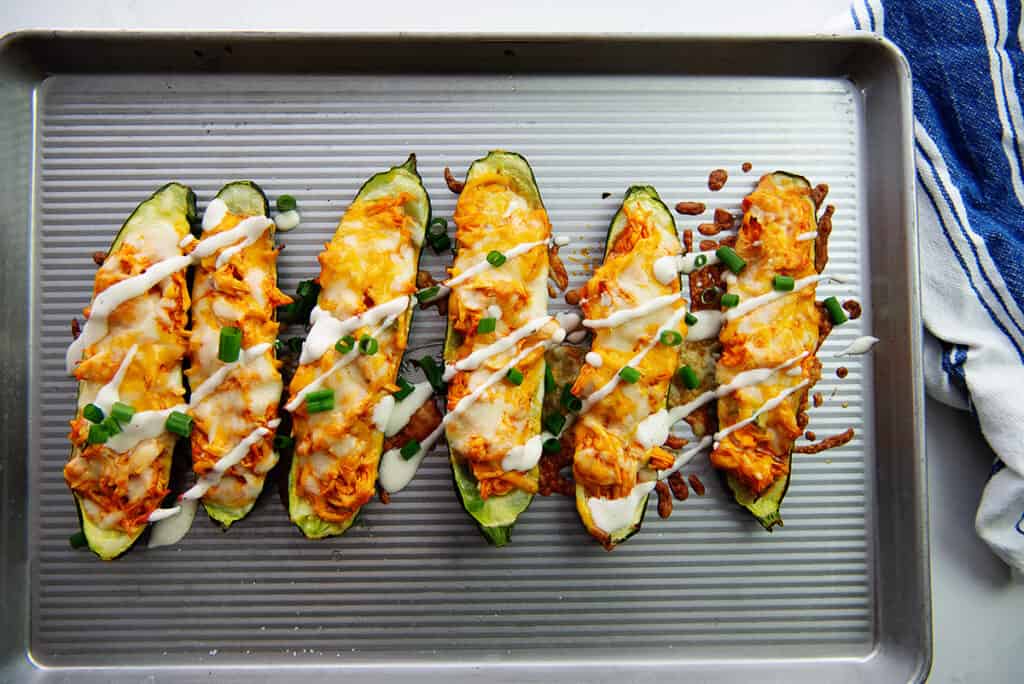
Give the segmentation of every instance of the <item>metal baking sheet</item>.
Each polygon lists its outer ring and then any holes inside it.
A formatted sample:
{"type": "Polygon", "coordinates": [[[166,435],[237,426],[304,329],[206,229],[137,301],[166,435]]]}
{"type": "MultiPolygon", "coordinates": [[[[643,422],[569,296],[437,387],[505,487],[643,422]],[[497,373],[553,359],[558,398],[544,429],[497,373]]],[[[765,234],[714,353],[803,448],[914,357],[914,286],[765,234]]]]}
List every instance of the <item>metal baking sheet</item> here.
{"type": "MultiPolygon", "coordinates": [[[[931,662],[928,584],[908,72],[895,48],[872,38],[714,39],[695,38],[401,39],[281,35],[74,34],[19,34],[5,41],[2,55],[4,286],[2,521],[3,681],[194,681],[297,681],[352,676],[455,682],[484,675],[496,681],[644,681],[664,678],[861,681],[922,680],[931,662]],[[649,511],[643,530],[609,555],[585,534],[568,499],[538,497],[516,526],[511,546],[498,550],[485,544],[455,498],[443,448],[430,455],[413,483],[385,506],[375,500],[346,536],[318,542],[306,541],[291,524],[273,485],[247,519],[224,534],[201,514],[181,545],[152,551],[136,548],[112,564],[68,547],[77,517],[62,477],[75,384],[62,372],[69,320],[88,303],[94,270],[90,253],[105,248],[134,205],[169,179],[192,185],[203,207],[225,181],[251,177],[273,197],[288,191],[299,199],[304,224],[285,236],[280,266],[284,290],[317,273],[316,256],[364,178],[416,152],[436,215],[450,217],[456,201],[441,179],[444,165],[461,174],[469,162],[496,147],[522,152],[533,166],[556,233],[574,238],[563,253],[575,287],[585,280],[601,254],[606,226],[628,184],[653,183],[668,203],[692,199],[735,211],[760,174],[781,167],[829,184],[836,213],[827,272],[843,282],[822,284],[820,293],[859,299],[865,316],[834,331],[822,351],[824,405],[811,411],[811,429],[824,436],[853,426],[856,439],[838,450],[794,457],[794,479],[783,509],[786,526],[770,536],[732,503],[702,455],[691,466],[709,490],[680,504],[669,521],[649,511]],[[873,357],[829,358],[861,333],[884,340],[873,357]],[[719,166],[731,174],[724,191],[710,193],[706,175],[719,166]]],[[[444,322],[432,312],[417,312],[410,347],[438,350],[444,322]]],[[[430,254],[422,265],[438,276],[445,262],[430,254]]],[[[705,217],[679,217],[680,228],[695,228],[705,217]]]]}

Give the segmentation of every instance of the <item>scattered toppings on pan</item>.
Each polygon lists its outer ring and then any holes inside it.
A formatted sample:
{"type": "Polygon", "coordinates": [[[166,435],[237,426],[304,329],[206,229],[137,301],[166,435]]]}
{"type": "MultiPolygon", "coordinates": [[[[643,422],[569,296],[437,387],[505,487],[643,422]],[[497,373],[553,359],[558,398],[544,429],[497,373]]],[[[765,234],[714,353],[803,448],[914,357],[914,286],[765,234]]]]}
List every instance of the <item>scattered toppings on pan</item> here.
{"type": "Polygon", "coordinates": [[[278,197],[276,201],[277,214],[273,217],[277,228],[281,232],[287,232],[297,227],[301,223],[301,218],[295,197],[288,194],[283,194],[278,197]]]}
{"type": "Polygon", "coordinates": [[[683,215],[699,215],[705,212],[706,208],[705,204],[700,202],[686,201],[681,201],[676,204],[675,207],[676,212],[683,215]]]}
{"type": "Polygon", "coordinates": [[[284,306],[278,307],[277,312],[279,321],[284,324],[305,324],[309,322],[310,315],[317,302],[321,289],[319,283],[315,280],[305,280],[298,283],[296,291],[296,296],[292,298],[292,302],[284,306]]]}
{"type": "Polygon", "coordinates": [[[862,314],[862,311],[860,303],[852,299],[847,299],[842,304],[843,309],[847,312],[850,320],[855,320],[860,318],[862,314]]]}
{"type": "Polygon", "coordinates": [[[451,250],[452,244],[451,240],[447,233],[448,228],[448,224],[446,219],[439,217],[434,217],[429,224],[426,231],[427,242],[438,256],[451,250]]]}
{"type": "Polygon", "coordinates": [[[728,172],[724,169],[719,168],[710,172],[707,183],[709,190],[716,192],[721,190],[725,185],[728,179],[728,172]]]}
{"type": "MultiPolygon", "coordinates": [[[[852,440],[855,435],[853,428],[849,428],[842,433],[825,438],[820,441],[794,447],[794,453],[812,454],[841,446],[852,440]]],[[[808,432],[806,438],[813,441],[816,436],[813,432],[808,432]]]]}
{"type": "Polygon", "coordinates": [[[455,194],[460,194],[463,190],[466,184],[457,180],[454,176],[450,168],[446,166],[444,169],[444,179],[449,190],[455,194]]]}
{"type": "Polygon", "coordinates": [[[743,162],[741,166],[741,168],[744,173],[748,173],[752,168],[752,166],[751,162],[743,162]]]}

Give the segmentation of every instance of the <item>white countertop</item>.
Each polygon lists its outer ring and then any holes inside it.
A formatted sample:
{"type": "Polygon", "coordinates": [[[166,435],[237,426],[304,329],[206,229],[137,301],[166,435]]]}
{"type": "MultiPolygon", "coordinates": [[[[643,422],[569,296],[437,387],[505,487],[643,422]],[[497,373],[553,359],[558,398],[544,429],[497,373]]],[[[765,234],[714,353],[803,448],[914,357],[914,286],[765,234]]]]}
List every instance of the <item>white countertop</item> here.
{"type": "MultiPolygon", "coordinates": [[[[0,7],[0,34],[25,28],[291,30],[363,32],[483,32],[506,33],[566,32],[583,33],[619,32],[742,33],[809,33],[827,31],[848,8],[846,0],[810,3],[800,0],[735,0],[711,13],[703,3],[599,0],[578,4],[548,0],[519,0],[513,3],[468,3],[463,0],[429,3],[418,0],[392,0],[382,14],[379,3],[296,0],[284,3],[250,2],[241,5],[194,0],[151,2],[87,0],[11,0],[0,7]]],[[[973,527],[974,511],[993,458],[972,417],[928,400],[927,431],[934,636],[933,682],[1020,682],[1024,669],[1014,661],[1024,650],[1024,581],[1014,581],[1008,568],[992,555],[976,536],[973,527]]]]}

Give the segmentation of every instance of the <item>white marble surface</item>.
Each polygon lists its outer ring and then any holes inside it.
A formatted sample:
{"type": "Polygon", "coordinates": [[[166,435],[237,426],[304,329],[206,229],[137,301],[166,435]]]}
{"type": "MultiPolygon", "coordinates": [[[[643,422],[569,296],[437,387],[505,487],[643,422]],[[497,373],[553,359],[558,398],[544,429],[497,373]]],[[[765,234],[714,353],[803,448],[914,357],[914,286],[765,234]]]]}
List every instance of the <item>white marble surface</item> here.
{"type": "MultiPolygon", "coordinates": [[[[0,34],[25,28],[291,30],[362,32],[602,32],[761,33],[809,33],[830,31],[849,5],[845,0],[827,0],[813,4],[798,0],[745,0],[711,4],[691,2],[628,2],[603,0],[582,3],[523,0],[512,3],[470,3],[458,0],[430,4],[419,0],[393,0],[382,13],[378,3],[296,0],[286,3],[250,2],[240,5],[196,0],[153,2],[86,0],[10,0],[0,4],[0,34]]],[[[932,682],[1018,682],[1024,680],[1024,668],[1016,660],[1024,650],[1024,581],[1013,578],[1007,567],[989,553],[973,532],[973,515],[992,457],[973,418],[929,400],[927,407],[934,635],[932,682]]]]}

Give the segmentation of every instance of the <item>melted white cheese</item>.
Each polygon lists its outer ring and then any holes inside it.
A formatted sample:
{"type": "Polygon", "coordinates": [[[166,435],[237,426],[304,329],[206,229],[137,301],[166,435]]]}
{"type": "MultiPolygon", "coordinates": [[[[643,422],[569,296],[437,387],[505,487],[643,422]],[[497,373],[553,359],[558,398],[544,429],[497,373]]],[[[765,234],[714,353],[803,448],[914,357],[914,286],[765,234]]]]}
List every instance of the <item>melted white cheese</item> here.
{"type": "Polygon", "coordinates": [[[646,496],[655,488],[655,481],[637,483],[627,496],[616,499],[609,499],[594,497],[587,497],[586,503],[590,511],[594,525],[605,532],[611,534],[631,524],[634,520],[636,511],[646,496]]]}
{"type": "Polygon", "coordinates": [[[376,325],[385,319],[397,316],[405,311],[412,303],[414,298],[404,295],[373,307],[362,313],[343,319],[336,318],[331,312],[316,306],[312,310],[310,317],[312,325],[302,349],[299,362],[302,365],[308,365],[318,360],[343,337],[362,327],[376,325]]]}

